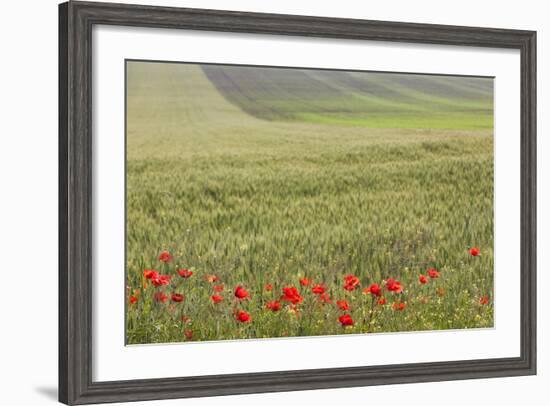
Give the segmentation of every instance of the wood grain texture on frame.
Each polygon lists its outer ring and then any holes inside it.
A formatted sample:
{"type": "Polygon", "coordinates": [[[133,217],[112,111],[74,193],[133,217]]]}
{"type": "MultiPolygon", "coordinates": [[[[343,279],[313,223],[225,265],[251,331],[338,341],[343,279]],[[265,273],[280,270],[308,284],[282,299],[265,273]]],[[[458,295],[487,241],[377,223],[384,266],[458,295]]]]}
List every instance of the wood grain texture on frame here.
{"type": "Polygon", "coordinates": [[[449,380],[526,375],[536,374],[536,32],[529,31],[313,17],[302,16],[80,2],[69,2],[59,5],[59,401],[68,404],[80,404],[224,395],[449,380]],[[91,33],[93,24],[300,36],[519,49],[521,56],[521,350],[519,358],[511,358],[340,368],[123,381],[96,382],[92,381],[92,215],[92,122],[91,77],[92,55],[91,33]]]}

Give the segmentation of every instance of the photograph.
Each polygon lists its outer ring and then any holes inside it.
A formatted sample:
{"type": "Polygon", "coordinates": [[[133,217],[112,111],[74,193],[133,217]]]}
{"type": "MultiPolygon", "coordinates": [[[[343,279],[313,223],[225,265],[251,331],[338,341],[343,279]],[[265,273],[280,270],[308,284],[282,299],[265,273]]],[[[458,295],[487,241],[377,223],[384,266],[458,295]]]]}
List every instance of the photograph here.
{"type": "Polygon", "coordinates": [[[126,270],[126,339],[126,345],[182,342],[411,332],[493,327],[494,237],[494,77],[431,74],[133,60],[126,60],[126,173],[126,270]]]}
{"type": "Polygon", "coordinates": [[[210,0],[34,0],[4,2],[2,99],[6,101],[0,125],[3,266],[1,371],[4,378],[0,406],[90,405],[220,406],[443,406],[541,405],[550,392],[550,352],[543,348],[550,338],[550,276],[550,214],[550,144],[548,107],[550,103],[550,21],[543,2],[415,1],[369,2],[210,0]]]}

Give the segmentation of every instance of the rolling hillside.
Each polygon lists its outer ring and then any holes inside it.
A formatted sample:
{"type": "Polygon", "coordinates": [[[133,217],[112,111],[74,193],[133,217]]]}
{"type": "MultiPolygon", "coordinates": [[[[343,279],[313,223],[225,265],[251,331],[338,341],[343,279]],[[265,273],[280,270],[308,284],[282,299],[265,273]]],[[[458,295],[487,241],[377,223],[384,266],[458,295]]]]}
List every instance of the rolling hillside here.
{"type": "Polygon", "coordinates": [[[301,121],[383,128],[443,128],[466,129],[492,129],[493,93],[493,80],[488,78],[462,77],[338,71],[247,67],[212,65],[202,65],[203,71],[224,97],[244,111],[256,117],[267,120],[301,121]]]}

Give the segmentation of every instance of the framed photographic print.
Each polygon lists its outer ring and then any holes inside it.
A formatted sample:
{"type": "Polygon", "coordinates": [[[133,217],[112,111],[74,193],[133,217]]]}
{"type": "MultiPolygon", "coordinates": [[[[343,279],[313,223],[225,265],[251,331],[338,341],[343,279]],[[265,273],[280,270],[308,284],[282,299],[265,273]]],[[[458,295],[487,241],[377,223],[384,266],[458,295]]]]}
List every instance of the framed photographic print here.
{"type": "Polygon", "coordinates": [[[60,180],[60,256],[59,395],[61,403],[77,404],[236,394],[536,374],[535,290],[536,202],[536,32],[526,31],[68,1],[59,6],[60,180]]]}

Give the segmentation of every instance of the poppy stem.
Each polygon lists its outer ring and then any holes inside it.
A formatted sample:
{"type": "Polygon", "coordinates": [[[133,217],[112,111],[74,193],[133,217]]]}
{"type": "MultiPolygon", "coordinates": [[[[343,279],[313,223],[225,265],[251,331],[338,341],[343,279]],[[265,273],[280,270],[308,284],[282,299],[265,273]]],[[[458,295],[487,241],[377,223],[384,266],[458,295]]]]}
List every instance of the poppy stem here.
{"type": "Polygon", "coordinates": [[[370,331],[372,321],[374,313],[375,305],[376,300],[375,295],[371,295],[372,300],[371,303],[371,307],[369,313],[369,318],[368,320],[366,333],[369,333],[370,331]]]}

